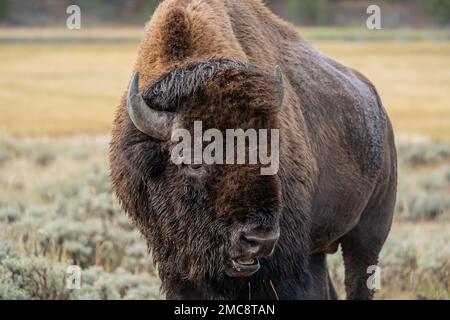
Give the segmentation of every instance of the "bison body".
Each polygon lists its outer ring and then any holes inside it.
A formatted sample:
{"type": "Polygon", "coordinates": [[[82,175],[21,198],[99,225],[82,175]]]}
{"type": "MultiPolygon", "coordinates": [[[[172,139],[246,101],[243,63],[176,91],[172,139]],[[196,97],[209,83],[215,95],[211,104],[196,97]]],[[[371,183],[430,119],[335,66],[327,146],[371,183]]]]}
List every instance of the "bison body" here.
{"type": "Polygon", "coordinates": [[[378,263],[378,256],[390,229],[396,194],[396,155],[392,127],[374,86],[361,74],[334,61],[313,48],[289,25],[274,15],[257,0],[166,0],[158,7],[147,27],[140,46],[135,68],[140,77],[125,96],[117,112],[111,146],[111,174],[115,191],[122,205],[145,237],[158,268],[164,290],[168,299],[333,299],[337,297],[326,268],[326,253],[335,253],[340,243],[344,255],[347,299],[370,299],[374,291],[367,286],[368,268],[378,263]],[[169,155],[175,144],[168,138],[175,127],[192,130],[194,121],[202,121],[204,129],[215,128],[221,131],[231,128],[280,129],[280,166],[276,175],[261,176],[258,165],[213,165],[191,166],[172,164],[169,155]],[[282,72],[282,92],[273,71],[278,64],[282,72]]]}

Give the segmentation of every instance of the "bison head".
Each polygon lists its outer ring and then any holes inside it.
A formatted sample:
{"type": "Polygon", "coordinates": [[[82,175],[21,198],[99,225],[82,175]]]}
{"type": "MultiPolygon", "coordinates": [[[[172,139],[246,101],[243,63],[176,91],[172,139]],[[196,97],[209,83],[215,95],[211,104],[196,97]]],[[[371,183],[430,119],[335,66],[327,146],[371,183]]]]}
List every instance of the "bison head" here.
{"type": "Polygon", "coordinates": [[[143,91],[139,92],[137,74],[133,78],[126,98],[118,111],[114,126],[111,150],[111,173],[115,190],[122,205],[139,227],[148,242],[165,289],[170,292],[181,292],[194,289],[204,292],[218,291],[226,282],[239,282],[242,278],[251,276],[267,263],[274,250],[279,234],[279,219],[281,211],[281,185],[278,175],[262,175],[260,170],[263,164],[174,164],[171,160],[171,153],[176,144],[170,137],[176,128],[182,128],[194,134],[194,121],[201,121],[203,130],[214,128],[222,132],[228,129],[279,129],[278,114],[283,96],[281,74],[278,68],[274,75],[244,63],[224,59],[192,63],[171,70],[145,86],[143,91]]]}

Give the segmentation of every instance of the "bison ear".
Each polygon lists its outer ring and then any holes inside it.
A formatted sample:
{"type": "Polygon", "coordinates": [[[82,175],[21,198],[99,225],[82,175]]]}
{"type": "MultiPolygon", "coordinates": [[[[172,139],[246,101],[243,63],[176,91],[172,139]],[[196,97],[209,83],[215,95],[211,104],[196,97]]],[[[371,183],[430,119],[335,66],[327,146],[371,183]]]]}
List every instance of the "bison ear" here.
{"type": "Polygon", "coordinates": [[[275,68],[275,84],[277,92],[277,95],[278,107],[281,107],[282,104],[284,99],[284,89],[283,78],[281,69],[279,65],[278,64],[275,68]]]}

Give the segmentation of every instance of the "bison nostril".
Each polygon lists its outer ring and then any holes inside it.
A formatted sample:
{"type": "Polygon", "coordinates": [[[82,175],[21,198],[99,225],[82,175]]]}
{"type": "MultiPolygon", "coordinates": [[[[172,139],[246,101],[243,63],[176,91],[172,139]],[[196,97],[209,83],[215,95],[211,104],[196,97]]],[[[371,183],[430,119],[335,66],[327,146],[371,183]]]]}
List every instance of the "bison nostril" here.
{"type": "Polygon", "coordinates": [[[278,240],[278,235],[275,234],[267,236],[268,237],[263,237],[259,235],[255,235],[247,234],[248,235],[244,235],[244,239],[252,243],[272,243],[278,240]]]}
{"type": "Polygon", "coordinates": [[[247,249],[249,254],[253,256],[267,256],[272,254],[274,248],[277,241],[279,237],[279,233],[277,232],[268,233],[254,232],[249,232],[241,235],[241,240],[243,244],[247,249]]]}

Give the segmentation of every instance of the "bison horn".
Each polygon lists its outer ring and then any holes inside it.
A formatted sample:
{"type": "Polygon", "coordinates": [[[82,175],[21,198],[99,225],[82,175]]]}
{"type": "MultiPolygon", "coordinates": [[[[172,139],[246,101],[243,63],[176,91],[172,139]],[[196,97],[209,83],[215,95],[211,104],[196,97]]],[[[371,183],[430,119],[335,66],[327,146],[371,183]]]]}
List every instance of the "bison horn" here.
{"type": "Polygon", "coordinates": [[[155,110],[148,106],[139,92],[139,73],[135,72],[133,75],[128,92],[127,101],[127,108],[130,119],[138,130],[154,138],[165,141],[170,139],[172,126],[175,117],[173,113],[155,110]]]}
{"type": "Polygon", "coordinates": [[[275,83],[278,94],[277,98],[280,106],[282,105],[284,97],[284,90],[283,79],[281,69],[279,65],[278,64],[275,68],[275,83]]]}

